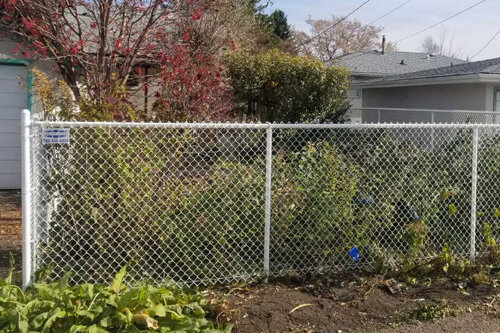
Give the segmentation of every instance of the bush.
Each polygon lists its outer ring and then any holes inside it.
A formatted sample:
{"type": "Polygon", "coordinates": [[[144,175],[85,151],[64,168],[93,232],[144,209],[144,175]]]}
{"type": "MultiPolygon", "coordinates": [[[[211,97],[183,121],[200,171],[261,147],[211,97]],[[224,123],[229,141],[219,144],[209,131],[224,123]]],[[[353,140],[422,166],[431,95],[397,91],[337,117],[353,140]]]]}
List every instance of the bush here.
{"type": "Polygon", "coordinates": [[[438,130],[434,133],[436,139],[436,146],[432,149],[426,140],[427,136],[426,130],[417,130],[400,133],[396,130],[385,130],[364,132],[355,130],[339,130],[331,140],[338,146],[341,153],[359,166],[361,170],[361,178],[358,183],[357,198],[372,198],[372,205],[360,205],[355,217],[363,220],[362,225],[373,226],[374,232],[370,238],[380,240],[380,244],[373,245],[384,247],[396,253],[403,253],[411,250],[412,245],[407,236],[408,227],[417,220],[426,225],[425,255],[439,252],[443,244],[447,243],[459,253],[463,253],[469,249],[470,230],[468,219],[470,217],[471,167],[472,136],[470,131],[449,133],[453,138],[444,137],[445,133],[438,130]]]}
{"type": "Polygon", "coordinates": [[[259,116],[262,121],[291,122],[305,122],[316,121],[343,122],[347,120],[346,113],[349,107],[346,95],[349,78],[349,72],[343,68],[332,66],[326,66],[318,60],[305,56],[296,56],[274,50],[266,53],[251,55],[244,53],[234,53],[227,57],[228,74],[236,104],[240,106],[242,113],[253,116],[247,113],[247,103],[257,103],[260,112],[259,116]]]}
{"type": "Polygon", "coordinates": [[[73,332],[103,333],[108,332],[169,332],[173,331],[194,332],[230,332],[231,328],[214,328],[213,323],[207,320],[204,308],[206,303],[201,293],[172,286],[155,287],[147,284],[141,284],[131,289],[124,285],[125,267],[116,276],[109,286],[94,284],[68,285],[69,274],[57,282],[48,284],[44,282],[35,283],[24,292],[16,286],[11,284],[12,269],[7,278],[0,282],[0,331],[5,333],[24,332],[73,332]]]}
{"type": "Polygon", "coordinates": [[[40,233],[41,261],[46,265],[58,268],[56,275],[63,269],[75,272],[73,282],[81,282],[92,278],[101,282],[113,271],[130,262],[130,279],[143,279],[145,274],[156,282],[168,278],[189,283],[195,283],[242,274],[254,275],[262,270],[265,173],[263,159],[248,157],[249,162],[218,158],[217,149],[222,149],[208,140],[210,132],[198,138],[190,131],[168,133],[153,131],[100,129],[93,131],[73,131],[75,145],[71,159],[65,160],[65,154],[47,154],[52,161],[51,171],[44,185],[51,198],[58,198],[57,208],[46,217],[50,224],[40,233]]]}
{"type": "Polygon", "coordinates": [[[356,193],[360,174],[359,168],[339,154],[338,150],[325,141],[318,141],[306,145],[301,151],[293,153],[288,156],[284,155],[280,156],[274,161],[276,186],[273,197],[274,207],[272,219],[273,231],[272,255],[274,259],[273,264],[278,269],[301,269],[313,267],[317,269],[330,268],[341,258],[345,258],[345,254],[349,247],[355,244],[362,245],[366,239],[363,226],[357,224],[354,215],[353,199],[356,193]],[[282,262],[283,258],[289,258],[289,262],[282,262]]]}
{"type": "MultiPolygon", "coordinates": [[[[55,276],[65,269],[75,272],[72,282],[81,282],[93,279],[102,282],[114,271],[130,262],[130,278],[137,280],[146,276],[155,281],[170,279],[186,283],[225,282],[262,273],[264,255],[265,173],[262,132],[255,132],[255,137],[232,131],[143,129],[76,129],[72,131],[73,143],[68,149],[70,154],[50,146],[43,157],[52,163],[43,163],[40,170],[42,190],[38,198],[52,198],[52,202],[40,204],[37,214],[45,214],[48,225],[38,227],[38,263],[56,267],[55,276]],[[42,169],[50,164],[50,170],[42,169]]],[[[470,132],[458,133],[453,140],[429,150],[416,142],[417,132],[405,137],[390,131],[361,131],[342,129],[334,130],[276,130],[273,159],[271,257],[272,270],[329,270],[351,261],[346,252],[355,244],[359,247],[363,265],[389,253],[395,258],[436,255],[445,243],[458,255],[468,253],[470,234],[470,132]]],[[[478,192],[478,207],[492,208],[495,201],[489,200],[484,185],[478,192]]],[[[495,237],[496,225],[492,225],[491,232],[495,237]]]]}

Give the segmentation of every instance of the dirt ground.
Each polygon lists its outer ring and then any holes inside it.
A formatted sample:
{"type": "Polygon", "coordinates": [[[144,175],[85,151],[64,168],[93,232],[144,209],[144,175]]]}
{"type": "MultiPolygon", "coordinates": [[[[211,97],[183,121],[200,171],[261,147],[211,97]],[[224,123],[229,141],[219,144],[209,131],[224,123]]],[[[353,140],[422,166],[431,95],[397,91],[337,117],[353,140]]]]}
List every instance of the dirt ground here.
{"type": "Polygon", "coordinates": [[[232,290],[227,300],[227,311],[221,315],[235,323],[235,332],[383,332],[413,332],[417,333],[428,332],[500,332],[500,290],[489,286],[480,286],[467,290],[467,294],[457,292],[456,286],[444,281],[435,281],[429,285],[404,289],[394,295],[390,293],[381,280],[373,279],[353,282],[341,286],[331,286],[323,281],[317,281],[313,284],[299,287],[291,287],[287,285],[276,285],[236,288],[232,290]],[[437,300],[447,300],[443,308],[450,311],[445,318],[434,321],[416,321],[412,315],[419,306],[442,304],[437,300]]]}
{"type": "Polygon", "coordinates": [[[0,191],[0,277],[4,277],[9,267],[9,259],[12,252],[15,260],[16,273],[14,276],[16,282],[20,282],[21,264],[21,200],[20,191],[0,191]]]}
{"type": "MultiPolygon", "coordinates": [[[[397,294],[393,295],[384,286],[381,280],[375,277],[365,278],[352,276],[348,277],[324,279],[306,283],[282,283],[275,282],[268,285],[244,286],[225,291],[226,303],[219,315],[221,320],[229,319],[234,325],[234,332],[318,332],[325,333],[348,332],[417,333],[430,332],[489,333],[500,332],[500,289],[489,286],[480,286],[467,290],[467,294],[458,292],[456,285],[443,281],[433,281],[430,285],[403,289],[397,294]],[[454,309],[454,314],[436,321],[418,321],[408,318],[408,314],[422,304],[437,304],[436,300],[447,300],[446,309],[454,309]]],[[[15,279],[19,284],[21,269],[21,203],[19,191],[0,191],[0,277],[4,276],[9,266],[10,253],[14,254],[16,270],[15,279]]]]}

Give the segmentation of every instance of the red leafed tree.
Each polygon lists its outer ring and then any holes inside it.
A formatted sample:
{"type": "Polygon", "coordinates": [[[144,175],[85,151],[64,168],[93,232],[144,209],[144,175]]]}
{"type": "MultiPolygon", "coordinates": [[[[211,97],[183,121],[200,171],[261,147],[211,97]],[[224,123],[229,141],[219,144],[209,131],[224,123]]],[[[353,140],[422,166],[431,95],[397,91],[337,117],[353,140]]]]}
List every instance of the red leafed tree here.
{"type": "Polygon", "coordinates": [[[144,118],[153,117],[159,120],[196,120],[219,119],[227,116],[230,103],[230,92],[218,63],[217,57],[191,42],[190,29],[194,22],[204,19],[204,12],[217,4],[217,0],[0,0],[1,28],[23,37],[23,47],[32,56],[54,61],[61,76],[71,89],[76,99],[90,101],[96,113],[94,118],[113,119],[129,119],[135,116],[144,118]],[[124,88],[131,75],[140,77],[140,87],[155,100],[155,112],[144,111],[129,98],[124,88]]]}

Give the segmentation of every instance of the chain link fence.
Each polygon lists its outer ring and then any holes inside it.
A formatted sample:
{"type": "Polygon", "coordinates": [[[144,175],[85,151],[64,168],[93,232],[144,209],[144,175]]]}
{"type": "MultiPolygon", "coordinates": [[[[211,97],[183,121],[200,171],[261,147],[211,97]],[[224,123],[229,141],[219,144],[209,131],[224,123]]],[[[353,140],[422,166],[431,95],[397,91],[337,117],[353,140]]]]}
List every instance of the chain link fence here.
{"type": "Polygon", "coordinates": [[[264,276],[294,273],[326,273],[373,266],[380,259],[399,260],[410,254],[425,257],[436,255],[447,243],[456,255],[473,257],[480,248],[483,222],[490,224],[496,234],[500,210],[500,127],[492,125],[343,125],[66,123],[33,121],[28,126],[30,132],[29,180],[32,189],[29,195],[31,229],[24,232],[32,247],[28,270],[31,278],[49,268],[54,279],[71,270],[73,282],[109,280],[120,267],[128,263],[131,280],[148,279],[157,283],[168,280],[187,285],[222,284],[264,276]],[[347,252],[355,246],[359,250],[359,259],[355,261],[347,252]]]}
{"type": "Polygon", "coordinates": [[[500,124],[500,112],[492,111],[458,110],[421,109],[393,108],[381,108],[367,107],[359,109],[350,110],[359,117],[363,123],[438,123],[479,124],[500,124]]]}

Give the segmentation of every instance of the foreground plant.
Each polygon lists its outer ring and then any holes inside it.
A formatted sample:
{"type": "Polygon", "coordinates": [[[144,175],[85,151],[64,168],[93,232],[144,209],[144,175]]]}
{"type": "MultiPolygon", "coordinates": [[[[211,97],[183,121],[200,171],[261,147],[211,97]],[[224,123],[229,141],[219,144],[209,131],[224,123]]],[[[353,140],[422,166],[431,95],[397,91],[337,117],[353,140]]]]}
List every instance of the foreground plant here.
{"type": "Polygon", "coordinates": [[[444,299],[436,300],[426,303],[418,303],[418,307],[407,312],[401,313],[397,318],[397,320],[391,323],[391,326],[398,326],[406,322],[413,320],[425,322],[426,321],[431,321],[436,322],[441,319],[452,316],[458,316],[466,310],[464,309],[458,308],[451,305],[448,301],[444,299]]]}
{"type": "Polygon", "coordinates": [[[123,267],[109,286],[97,284],[84,284],[73,286],[68,285],[69,274],[56,283],[35,283],[24,292],[12,283],[12,268],[6,278],[0,281],[0,332],[87,332],[91,333],[110,332],[215,332],[230,331],[230,327],[223,329],[215,329],[213,323],[205,318],[206,314],[203,308],[204,298],[201,293],[170,286],[156,287],[146,284],[130,288],[122,283],[127,270],[123,267]]]}

